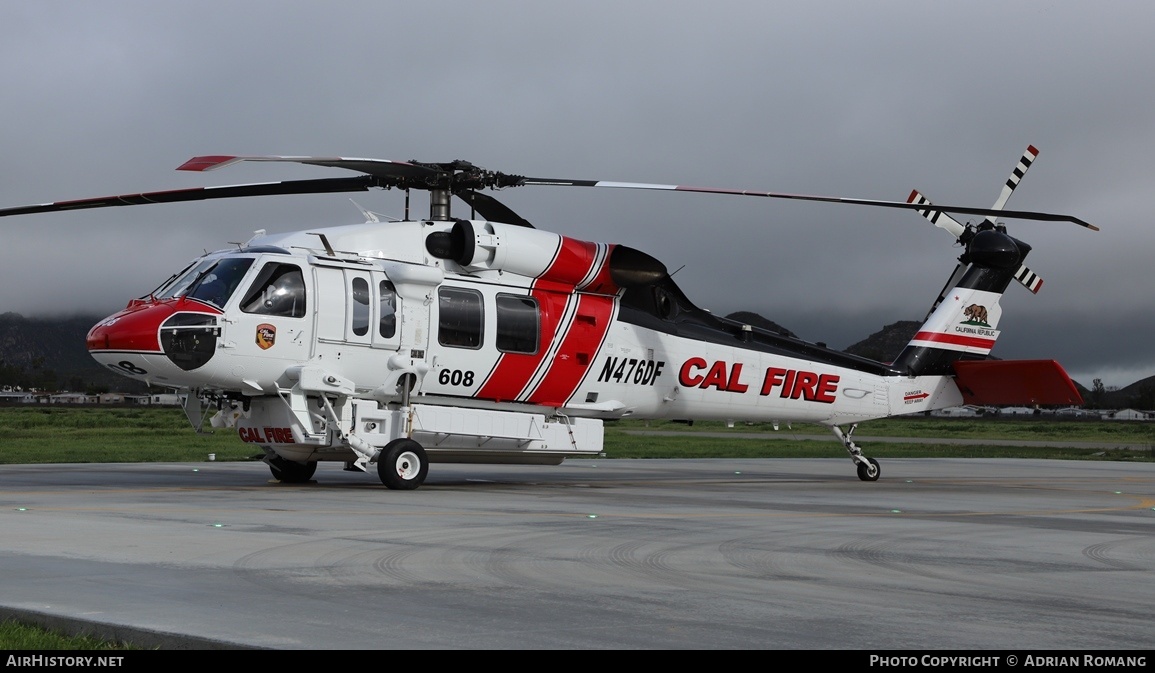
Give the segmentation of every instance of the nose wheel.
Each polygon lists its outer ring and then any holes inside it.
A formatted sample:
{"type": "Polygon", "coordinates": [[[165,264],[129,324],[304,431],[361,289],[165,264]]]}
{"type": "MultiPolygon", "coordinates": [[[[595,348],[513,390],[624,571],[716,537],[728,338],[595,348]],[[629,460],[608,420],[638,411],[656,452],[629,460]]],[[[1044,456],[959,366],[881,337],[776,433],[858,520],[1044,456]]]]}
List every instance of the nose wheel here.
{"type": "Polygon", "coordinates": [[[873,482],[879,479],[881,471],[878,461],[863,454],[861,448],[852,441],[851,436],[856,428],[856,424],[850,426],[849,431],[845,432],[838,426],[831,426],[832,431],[843,444],[856,466],[858,476],[860,480],[873,482]]]}

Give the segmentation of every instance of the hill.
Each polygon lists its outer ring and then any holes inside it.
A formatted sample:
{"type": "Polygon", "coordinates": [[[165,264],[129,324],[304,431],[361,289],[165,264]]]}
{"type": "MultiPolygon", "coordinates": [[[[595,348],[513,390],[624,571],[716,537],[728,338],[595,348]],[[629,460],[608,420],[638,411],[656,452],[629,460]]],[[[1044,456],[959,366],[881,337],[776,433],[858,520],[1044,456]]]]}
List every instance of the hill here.
{"type": "Polygon", "coordinates": [[[89,355],[85,343],[86,334],[101,317],[31,318],[9,312],[0,315],[0,386],[18,386],[24,389],[65,390],[76,392],[93,392],[112,391],[138,393],[148,392],[145,386],[103,368],[89,355]]]}
{"type": "Polygon", "coordinates": [[[915,321],[899,321],[886,326],[862,340],[846,348],[844,352],[877,361],[889,363],[894,361],[914,336],[922,323],[915,321]]]}

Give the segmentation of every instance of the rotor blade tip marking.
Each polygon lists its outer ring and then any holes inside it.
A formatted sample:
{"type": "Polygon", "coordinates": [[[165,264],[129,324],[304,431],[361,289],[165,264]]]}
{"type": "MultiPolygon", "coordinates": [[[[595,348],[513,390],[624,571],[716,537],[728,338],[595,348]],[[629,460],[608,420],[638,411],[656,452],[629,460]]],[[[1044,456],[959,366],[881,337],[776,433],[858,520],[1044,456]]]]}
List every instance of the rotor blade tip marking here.
{"type": "Polygon", "coordinates": [[[176,169],[186,171],[204,171],[213,169],[237,159],[237,156],[223,155],[196,156],[187,161],[176,169]]]}

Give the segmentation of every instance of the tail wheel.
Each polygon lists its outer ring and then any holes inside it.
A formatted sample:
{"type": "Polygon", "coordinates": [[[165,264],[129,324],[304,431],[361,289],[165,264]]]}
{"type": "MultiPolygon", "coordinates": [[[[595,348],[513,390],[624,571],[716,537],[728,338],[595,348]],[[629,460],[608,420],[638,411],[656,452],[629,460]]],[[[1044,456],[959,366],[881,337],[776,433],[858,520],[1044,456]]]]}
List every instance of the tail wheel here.
{"type": "Polygon", "coordinates": [[[395,490],[414,490],[423,483],[428,473],[428,462],[426,453],[421,445],[412,439],[402,438],[394,440],[385,446],[377,460],[379,478],[387,488],[395,490]]]}
{"type": "Polygon", "coordinates": [[[881,472],[879,462],[873,458],[866,458],[869,464],[861,462],[857,464],[857,469],[858,477],[863,481],[878,481],[881,472]]]}

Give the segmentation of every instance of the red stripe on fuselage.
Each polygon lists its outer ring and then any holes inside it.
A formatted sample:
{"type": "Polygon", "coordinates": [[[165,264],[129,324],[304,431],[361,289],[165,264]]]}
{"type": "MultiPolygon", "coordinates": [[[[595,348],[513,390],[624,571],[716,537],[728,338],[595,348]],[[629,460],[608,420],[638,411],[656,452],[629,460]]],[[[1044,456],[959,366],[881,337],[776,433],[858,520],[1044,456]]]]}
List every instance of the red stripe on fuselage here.
{"type": "MultiPolygon", "coordinates": [[[[560,322],[569,301],[578,301],[581,309],[580,296],[574,294],[576,285],[587,279],[592,278],[587,284],[592,291],[617,292],[609,275],[608,252],[599,260],[597,244],[561,236],[558,248],[549,266],[534,283],[530,295],[538,302],[541,318],[540,333],[542,340],[535,354],[503,353],[492,371],[475,396],[480,398],[499,400],[515,400],[537,373],[544,359],[558,340],[564,340],[572,330],[572,324],[566,333],[559,333],[560,322]],[[593,268],[600,260],[600,268],[593,268]]],[[[553,386],[560,385],[548,374],[538,389],[548,381],[553,386]]]]}
{"type": "Polygon", "coordinates": [[[617,288],[610,282],[608,267],[609,254],[600,259],[601,267],[597,269],[592,268],[599,262],[598,244],[562,236],[559,248],[551,264],[535,283],[535,288],[546,287],[560,291],[572,291],[588,278],[594,279],[586,284],[591,290],[609,294],[616,294],[617,288]],[[595,284],[601,289],[592,289],[595,284]]]}
{"type": "Polygon", "coordinates": [[[545,377],[528,398],[532,403],[556,407],[563,406],[573,393],[592,365],[608,331],[614,311],[615,297],[591,294],[578,294],[576,314],[545,377]]]}
{"type": "Polygon", "coordinates": [[[543,290],[533,290],[530,295],[538,302],[540,313],[540,326],[539,333],[542,339],[535,354],[503,353],[490,376],[477,393],[477,397],[502,401],[515,400],[533,375],[548,352],[554,340],[562,336],[557,334],[560,318],[564,315],[566,304],[572,295],[543,290]]]}

